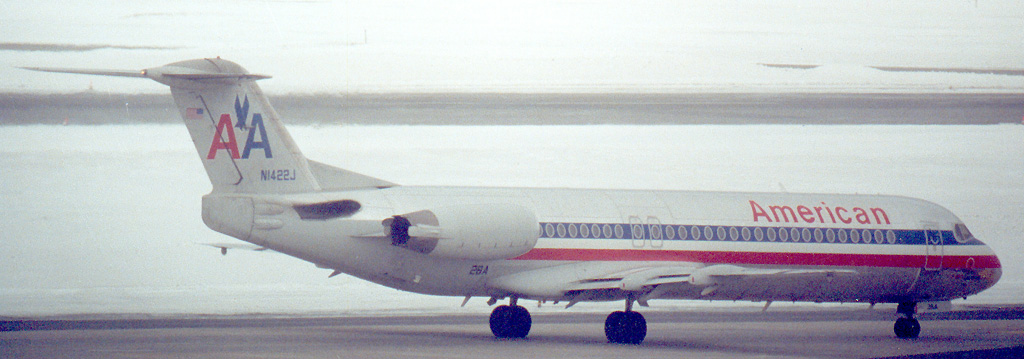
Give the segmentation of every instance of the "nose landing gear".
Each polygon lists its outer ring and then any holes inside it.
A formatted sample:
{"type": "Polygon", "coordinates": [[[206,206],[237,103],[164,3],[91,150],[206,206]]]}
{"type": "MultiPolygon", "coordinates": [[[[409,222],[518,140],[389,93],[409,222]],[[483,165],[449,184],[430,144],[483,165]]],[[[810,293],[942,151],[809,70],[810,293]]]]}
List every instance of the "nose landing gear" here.
{"type": "Polygon", "coordinates": [[[607,339],[610,343],[623,344],[639,344],[645,339],[647,331],[647,326],[645,318],[639,313],[632,311],[633,296],[626,299],[626,306],[625,311],[617,311],[609,314],[605,322],[605,331],[607,339]]]}
{"type": "Polygon", "coordinates": [[[921,327],[918,321],[914,318],[917,302],[903,302],[898,304],[897,312],[900,316],[896,321],[894,325],[894,333],[898,338],[909,339],[913,339],[918,337],[920,333],[921,327]]]}

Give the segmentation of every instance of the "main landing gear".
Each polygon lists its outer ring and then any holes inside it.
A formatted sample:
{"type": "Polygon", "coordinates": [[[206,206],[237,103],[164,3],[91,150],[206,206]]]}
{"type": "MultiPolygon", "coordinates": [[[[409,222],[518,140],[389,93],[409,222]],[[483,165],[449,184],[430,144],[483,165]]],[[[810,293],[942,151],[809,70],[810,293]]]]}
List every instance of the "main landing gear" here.
{"type": "Polygon", "coordinates": [[[646,319],[640,313],[632,311],[633,297],[626,298],[626,306],[625,311],[617,311],[609,314],[605,322],[605,333],[607,338],[610,343],[623,344],[639,344],[645,339],[647,331],[646,319]]]}
{"type": "Polygon", "coordinates": [[[517,297],[511,297],[509,305],[502,305],[497,307],[492,311],[489,321],[491,330],[494,336],[498,338],[525,338],[531,329],[532,321],[530,314],[524,307],[517,305],[517,297]]]}
{"type": "Polygon", "coordinates": [[[898,304],[897,311],[898,317],[894,325],[894,333],[898,338],[911,339],[918,337],[921,329],[919,322],[914,318],[917,302],[902,302],[898,304]]]}

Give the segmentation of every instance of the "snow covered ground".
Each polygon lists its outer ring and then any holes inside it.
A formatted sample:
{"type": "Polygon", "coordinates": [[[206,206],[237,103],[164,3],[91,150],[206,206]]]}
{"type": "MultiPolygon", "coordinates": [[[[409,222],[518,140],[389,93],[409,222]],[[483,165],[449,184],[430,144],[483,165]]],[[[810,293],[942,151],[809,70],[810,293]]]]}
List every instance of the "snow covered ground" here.
{"type": "MultiPolygon", "coordinates": [[[[291,126],[291,133],[309,158],[406,185],[514,186],[745,191],[774,191],[899,194],[934,201],[957,213],[976,234],[999,254],[1005,271],[996,287],[960,303],[1020,303],[1024,289],[1024,125],[961,126],[879,125],[831,126],[784,125],[688,126],[603,125],[593,126],[291,126]]],[[[460,309],[461,298],[434,297],[400,292],[343,275],[327,279],[328,271],[277,253],[234,251],[223,257],[217,249],[197,244],[231,240],[204,227],[200,217],[200,198],[210,187],[183,125],[39,126],[0,126],[0,284],[0,315],[62,315],[84,313],[214,314],[243,313],[342,314],[489,312],[481,298],[460,309]]],[[[653,310],[760,306],[749,303],[712,304],[689,301],[652,301],[653,310]]],[[[609,311],[622,303],[583,304],[570,309],[609,311]]],[[[563,311],[549,304],[539,311],[563,311]]]]}
{"type": "Polygon", "coordinates": [[[549,92],[807,91],[910,92],[976,91],[1017,92],[1024,90],[1024,76],[920,72],[885,72],[868,66],[967,68],[1021,68],[1024,49],[1024,2],[1013,0],[941,0],[870,1],[864,0],[585,1],[562,0],[495,2],[451,0],[423,2],[391,1],[331,1],[159,0],[115,1],[7,0],[0,7],[0,92],[73,92],[88,89],[118,92],[157,92],[161,89],[142,82],[125,80],[94,81],[91,77],[31,73],[14,66],[35,66],[140,69],[186,59],[219,56],[233,60],[253,71],[276,76],[263,85],[270,93],[349,92],[454,92],[481,91],[549,92]],[[792,64],[821,65],[813,69],[771,68],[758,64],[792,64]]]}

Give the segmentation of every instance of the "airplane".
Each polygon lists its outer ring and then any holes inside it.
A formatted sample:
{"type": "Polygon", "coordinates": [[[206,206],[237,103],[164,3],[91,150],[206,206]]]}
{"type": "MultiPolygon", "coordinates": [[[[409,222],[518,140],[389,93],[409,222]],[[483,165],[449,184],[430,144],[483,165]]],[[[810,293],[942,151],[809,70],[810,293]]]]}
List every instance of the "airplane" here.
{"type": "MultiPolygon", "coordinates": [[[[23,67],[35,71],[147,78],[168,85],[213,187],[202,199],[202,219],[210,229],[252,244],[243,245],[284,253],[333,271],[329,277],[344,273],[399,290],[442,296],[484,297],[491,306],[506,299],[509,303],[494,307],[488,322],[496,338],[526,338],[533,321],[519,300],[566,302],[568,307],[586,301],[624,301],[624,310],[608,314],[604,330],[610,343],[640,344],[648,334],[646,320],[633,305],[647,306],[653,299],[686,299],[766,302],[765,308],[774,301],[897,303],[894,333],[899,338],[918,338],[921,327],[915,316],[919,305],[948,309],[950,300],[974,295],[994,285],[1002,274],[999,258],[950,211],[929,201],[899,196],[866,195],[532,188],[442,187],[405,186],[306,159],[256,82],[269,76],[251,73],[236,63],[214,57],[183,61],[139,71],[23,67]]],[[[225,252],[231,245],[212,245],[225,252]]]]}

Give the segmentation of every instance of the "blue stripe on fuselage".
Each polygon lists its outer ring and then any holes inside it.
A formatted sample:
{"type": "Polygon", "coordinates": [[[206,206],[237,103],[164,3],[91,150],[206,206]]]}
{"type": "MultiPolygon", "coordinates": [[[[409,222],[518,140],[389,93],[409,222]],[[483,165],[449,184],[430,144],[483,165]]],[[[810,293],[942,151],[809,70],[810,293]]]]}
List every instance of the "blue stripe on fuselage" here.
{"type": "MultiPolygon", "coordinates": [[[[540,238],[616,239],[621,240],[677,240],[794,243],[870,244],[887,245],[922,245],[926,243],[926,231],[919,229],[867,229],[804,227],[756,227],[699,225],[651,224],[543,222],[540,225],[540,238]]],[[[942,245],[982,245],[981,241],[971,240],[962,243],[956,240],[952,231],[944,230],[940,232],[942,245]]]]}

